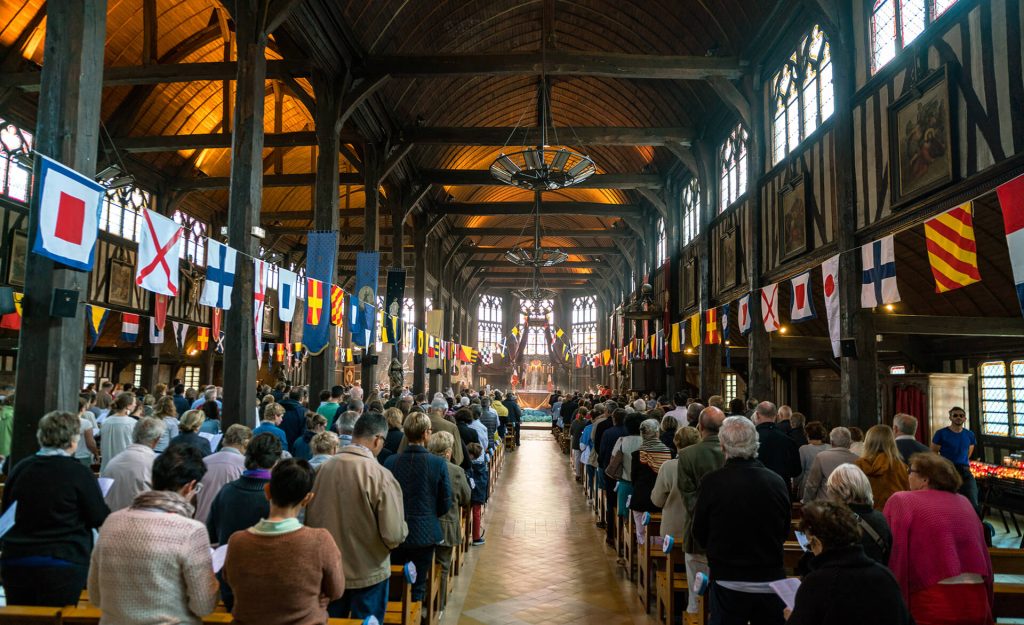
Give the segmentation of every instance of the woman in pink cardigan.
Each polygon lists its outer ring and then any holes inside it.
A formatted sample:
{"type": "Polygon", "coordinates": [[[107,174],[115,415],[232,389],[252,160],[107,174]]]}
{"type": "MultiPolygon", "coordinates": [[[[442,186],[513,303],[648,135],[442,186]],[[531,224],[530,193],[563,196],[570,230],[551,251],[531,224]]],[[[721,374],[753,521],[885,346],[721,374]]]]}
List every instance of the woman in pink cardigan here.
{"type": "Polygon", "coordinates": [[[889,565],[899,584],[917,625],[988,625],[992,623],[993,571],[981,524],[970,502],[957,492],[962,480],[953,465],[943,457],[931,452],[911,455],[909,473],[910,491],[894,493],[885,505],[884,514],[892,530],[893,544],[889,565]]]}

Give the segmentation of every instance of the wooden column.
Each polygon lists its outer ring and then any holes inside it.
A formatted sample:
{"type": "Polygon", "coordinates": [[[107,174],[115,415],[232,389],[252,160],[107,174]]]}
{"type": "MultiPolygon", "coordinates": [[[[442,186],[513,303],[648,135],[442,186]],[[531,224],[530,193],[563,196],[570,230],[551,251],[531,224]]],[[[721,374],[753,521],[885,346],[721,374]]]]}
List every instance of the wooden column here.
{"type": "MultiPolygon", "coordinates": [[[[316,100],[315,119],[315,129],[317,141],[316,177],[313,192],[313,228],[319,231],[338,231],[339,175],[339,136],[335,124],[340,112],[340,81],[334,76],[318,71],[313,74],[313,87],[316,100]]],[[[320,391],[336,385],[335,360],[336,333],[333,328],[329,332],[328,344],[321,354],[310,357],[309,367],[309,394],[310,408],[314,410],[318,403],[320,391]]],[[[329,286],[325,283],[324,302],[325,314],[330,314],[330,299],[329,286]]],[[[329,279],[331,284],[337,283],[337,265],[336,262],[329,279]]]]}
{"type": "MultiPolygon", "coordinates": [[[[435,279],[432,301],[434,310],[438,310],[447,311],[447,306],[444,297],[445,290],[442,284],[442,278],[438,275],[435,279]]],[[[442,377],[440,373],[432,369],[428,376],[429,386],[429,393],[432,395],[437,392],[443,392],[442,381],[442,377]]],[[[424,318],[424,330],[427,330],[426,318],[424,318]]],[[[448,312],[442,312],[442,319],[446,316],[448,312]]],[[[444,328],[442,322],[442,334],[444,328]]]]}
{"type": "MultiPolygon", "coordinates": [[[[440,338],[447,340],[452,340],[455,334],[455,311],[453,310],[455,303],[452,294],[452,288],[449,288],[445,297],[445,303],[443,317],[442,329],[440,338]]],[[[451,369],[448,362],[443,359],[439,361],[442,370],[440,382],[442,388],[446,389],[450,387],[452,383],[451,374],[451,369]]]]}
{"type": "MultiPolygon", "coordinates": [[[[426,218],[422,215],[417,215],[414,219],[414,252],[415,258],[413,291],[415,323],[420,329],[426,330],[426,308],[425,304],[426,292],[426,268],[427,256],[426,251],[427,241],[426,218]]],[[[413,390],[413,394],[425,392],[425,369],[426,363],[425,354],[418,353],[415,333],[412,338],[414,355],[413,390]]]]}
{"type": "MultiPolygon", "coordinates": [[[[380,149],[376,145],[369,143],[365,147],[364,166],[365,190],[364,231],[363,251],[379,251],[379,188],[382,157],[380,149]]],[[[374,343],[370,342],[365,348],[361,366],[361,384],[367,395],[375,382],[375,365],[372,360],[377,356],[374,343]]],[[[378,289],[380,288],[378,277],[378,289]]]]}
{"type": "MultiPolygon", "coordinates": [[[[702,170],[701,191],[705,201],[699,213],[700,223],[700,235],[697,244],[698,259],[699,303],[702,325],[704,312],[711,307],[711,295],[713,284],[710,269],[712,254],[712,243],[709,225],[713,215],[717,213],[719,203],[717,179],[715,175],[716,149],[705,143],[699,145],[701,157],[699,161],[702,170]]],[[[699,352],[700,384],[700,394],[703,399],[721,392],[721,384],[722,350],[720,345],[706,345],[702,332],[699,352]]]]}
{"type": "MultiPolygon", "coordinates": [[[[260,241],[252,236],[252,227],[259,224],[262,199],[264,124],[264,109],[267,37],[263,30],[266,14],[254,3],[238,3],[234,14],[238,69],[235,94],[228,215],[228,246],[255,258],[260,241]]],[[[238,255],[231,307],[225,314],[224,324],[226,361],[232,364],[225,366],[222,429],[237,423],[250,424],[256,400],[256,378],[258,371],[255,355],[254,320],[254,267],[251,258],[238,255]]]]}
{"type": "MultiPolygon", "coordinates": [[[[406,210],[405,203],[408,193],[404,186],[398,186],[394,197],[388,198],[391,209],[392,236],[391,267],[397,269],[404,269],[404,222],[406,210]]],[[[390,370],[391,361],[397,358],[398,362],[402,365],[402,378],[404,387],[404,369],[403,350],[405,349],[403,332],[399,332],[395,344],[391,345],[391,351],[388,362],[383,364],[390,370]]],[[[402,323],[404,319],[404,301],[399,302],[398,313],[399,320],[398,327],[402,327],[402,323]]],[[[385,307],[388,304],[385,284],[385,307]]]]}
{"type": "MultiPolygon", "coordinates": [[[[858,357],[841,357],[841,407],[840,420],[843,426],[853,425],[866,429],[879,422],[879,404],[877,350],[871,312],[860,307],[861,276],[858,259],[856,236],[856,204],[853,167],[841,166],[836,169],[836,189],[839,228],[838,241],[840,256],[839,266],[841,337],[854,339],[858,357]]],[[[851,107],[855,88],[854,36],[852,26],[851,7],[846,3],[836,3],[839,22],[832,45],[836,110],[833,116],[833,132],[836,163],[854,163],[854,155],[851,107]]]]}
{"type": "MultiPolygon", "coordinates": [[[[102,0],[49,2],[36,132],[36,152],[62,162],[89,177],[95,174],[98,149],[106,15],[106,2],[102,0]]],[[[81,388],[84,341],[83,307],[79,305],[73,318],[55,317],[48,314],[57,288],[76,292],[80,305],[88,296],[88,273],[67,269],[42,256],[30,253],[26,257],[22,326],[20,331],[16,378],[15,415],[12,438],[12,464],[38,450],[36,431],[39,418],[51,410],[77,411],[77,394],[81,388]]],[[[38,175],[30,206],[28,241],[34,241],[40,226],[38,175]]]]}
{"type": "MultiPolygon", "coordinates": [[[[748,357],[747,397],[762,400],[773,398],[771,352],[771,334],[765,331],[760,311],[761,279],[764,237],[763,232],[763,205],[758,185],[765,161],[767,138],[761,96],[750,98],[751,117],[748,155],[749,160],[747,190],[747,200],[750,212],[750,230],[747,234],[744,259],[747,265],[747,277],[751,295],[751,332],[747,335],[748,357]]],[[[760,76],[758,71],[754,84],[761,85],[760,76]]],[[[776,394],[775,400],[781,400],[776,394]]]]}

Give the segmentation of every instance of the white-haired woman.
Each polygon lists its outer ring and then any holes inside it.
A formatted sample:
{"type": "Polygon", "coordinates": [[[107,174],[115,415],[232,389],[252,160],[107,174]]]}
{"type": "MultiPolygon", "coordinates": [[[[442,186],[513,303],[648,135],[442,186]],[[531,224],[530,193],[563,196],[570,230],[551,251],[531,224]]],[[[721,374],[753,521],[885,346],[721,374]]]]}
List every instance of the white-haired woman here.
{"type": "Polygon", "coordinates": [[[832,500],[844,503],[857,515],[862,533],[862,543],[866,556],[880,563],[887,566],[893,542],[891,531],[884,515],[873,507],[873,496],[870,482],[864,471],[854,464],[842,464],[832,472],[827,481],[827,494],[832,500]]]}
{"type": "Polygon", "coordinates": [[[638,544],[644,544],[646,537],[646,527],[643,522],[644,512],[661,512],[661,507],[652,503],[651,496],[661,466],[672,458],[671,450],[659,439],[660,429],[659,421],[655,419],[648,419],[640,423],[641,447],[632,453],[631,463],[633,491],[628,504],[634,518],[638,544]]]}

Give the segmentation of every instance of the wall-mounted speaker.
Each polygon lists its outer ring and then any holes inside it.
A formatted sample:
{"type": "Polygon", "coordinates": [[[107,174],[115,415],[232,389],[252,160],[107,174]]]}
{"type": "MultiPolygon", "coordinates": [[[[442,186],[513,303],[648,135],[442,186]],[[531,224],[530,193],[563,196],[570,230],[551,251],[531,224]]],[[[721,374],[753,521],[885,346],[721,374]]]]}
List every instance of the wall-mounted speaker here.
{"type": "Polygon", "coordinates": [[[59,288],[54,290],[51,302],[50,315],[54,317],[73,318],[76,316],[79,296],[79,291],[70,289],[61,289],[59,288]]]}

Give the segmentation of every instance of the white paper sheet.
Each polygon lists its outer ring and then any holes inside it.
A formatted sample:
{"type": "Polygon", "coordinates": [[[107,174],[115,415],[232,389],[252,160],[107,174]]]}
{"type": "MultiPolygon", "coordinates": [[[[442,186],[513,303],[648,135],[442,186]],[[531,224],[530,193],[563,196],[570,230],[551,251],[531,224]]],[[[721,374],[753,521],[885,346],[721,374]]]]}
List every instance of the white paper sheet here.
{"type": "Polygon", "coordinates": [[[0,518],[0,538],[4,535],[14,526],[17,504],[15,500],[7,510],[0,518]]]}
{"type": "Polygon", "coordinates": [[[794,610],[795,598],[797,591],[800,586],[800,579],[795,577],[776,580],[768,584],[783,601],[787,609],[794,610]]]}
{"type": "Polygon", "coordinates": [[[101,490],[103,496],[106,497],[113,485],[115,480],[111,478],[100,477],[98,479],[98,483],[101,490]]]}
{"type": "Polygon", "coordinates": [[[211,548],[210,551],[211,555],[213,572],[216,574],[223,568],[226,558],[228,545],[224,544],[215,549],[211,548]]]}
{"type": "Polygon", "coordinates": [[[809,542],[804,533],[799,531],[795,531],[794,533],[800,546],[802,550],[806,552],[810,551],[809,542]]]}

